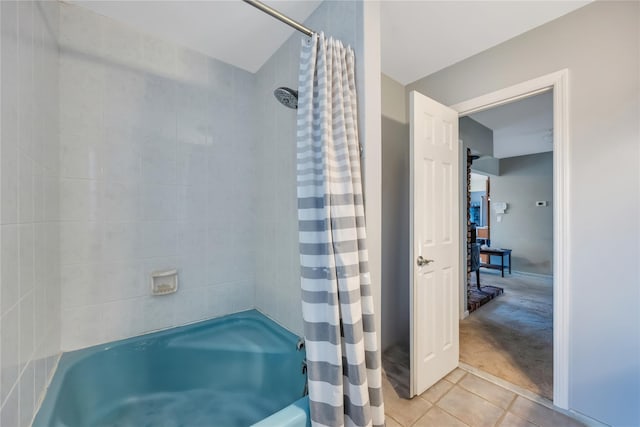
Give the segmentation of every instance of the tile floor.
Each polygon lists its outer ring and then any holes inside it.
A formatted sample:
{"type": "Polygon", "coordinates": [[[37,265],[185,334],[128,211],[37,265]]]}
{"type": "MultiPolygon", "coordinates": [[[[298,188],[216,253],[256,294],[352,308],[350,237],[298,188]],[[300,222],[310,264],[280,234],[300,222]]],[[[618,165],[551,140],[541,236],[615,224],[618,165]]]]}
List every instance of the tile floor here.
{"type": "Polygon", "coordinates": [[[405,394],[406,386],[397,382],[393,377],[384,375],[383,389],[387,419],[387,427],[431,427],[478,427],[491,426],[514,427],[570,427],[585,426],[581,422],[539,404],[462,369],[458,368],[421,395],[408,400],[400,396],[405,394]]]}

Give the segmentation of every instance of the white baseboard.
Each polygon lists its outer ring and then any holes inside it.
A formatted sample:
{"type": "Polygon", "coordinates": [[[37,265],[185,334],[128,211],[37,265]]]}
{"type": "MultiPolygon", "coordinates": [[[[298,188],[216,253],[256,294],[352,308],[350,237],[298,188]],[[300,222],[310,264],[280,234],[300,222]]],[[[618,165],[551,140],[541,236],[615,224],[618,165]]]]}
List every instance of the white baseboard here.
{"type": "Polygon", "coordinates": [[[533,272],[518,271],[514,270],[513,269],[512,274],[516,274],[520,275],[536,277],[540,278],[549,279],[549,280],[553,279],[553,275],[551,274],[531,273],[533,272]]]}
{"type": "MultiPolygon", "coordinates": [[[[553,278],[553,274],[545,274],[529,272],[516,270],[512,270],[511,275],[518,275],[534,277],[552,280],[553,278]]],[[[501,276],[501,272],[499,270],[483,268],[480,273],[483,275],[488,274],[490,275],[501,276]]],[[[508,267],[505,267],[505,273],[504,278],[508,278],[510,275],[508,272],[508,267]]]]}

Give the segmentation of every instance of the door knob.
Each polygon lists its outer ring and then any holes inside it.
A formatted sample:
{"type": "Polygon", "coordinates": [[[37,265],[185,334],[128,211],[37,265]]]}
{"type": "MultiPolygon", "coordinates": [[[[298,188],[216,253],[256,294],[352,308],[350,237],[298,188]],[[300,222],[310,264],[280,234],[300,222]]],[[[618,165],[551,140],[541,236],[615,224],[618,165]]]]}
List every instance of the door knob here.
{"type": "Polygon", "coordinates": [[[420,255],[417,259],[417,265],[420,266],[424,266],[429,264],[430,263],[434,262],[434,260],[432,260],[426,259],[421,256],[420,255]]]}

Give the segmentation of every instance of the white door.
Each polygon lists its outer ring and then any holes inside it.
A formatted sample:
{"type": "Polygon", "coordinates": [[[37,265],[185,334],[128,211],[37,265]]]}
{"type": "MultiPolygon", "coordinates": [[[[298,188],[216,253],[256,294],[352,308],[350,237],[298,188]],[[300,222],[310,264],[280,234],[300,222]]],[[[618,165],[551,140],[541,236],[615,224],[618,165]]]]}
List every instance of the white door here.
{"type": "Polygon", "coordinates": [[[458,316],[459,274],[459,201],[458,116],[457,112],[414,91],[410,95],[411,121],[411,271],[411,396],[420,394],[457,367],[459,356],[458,316]]]}

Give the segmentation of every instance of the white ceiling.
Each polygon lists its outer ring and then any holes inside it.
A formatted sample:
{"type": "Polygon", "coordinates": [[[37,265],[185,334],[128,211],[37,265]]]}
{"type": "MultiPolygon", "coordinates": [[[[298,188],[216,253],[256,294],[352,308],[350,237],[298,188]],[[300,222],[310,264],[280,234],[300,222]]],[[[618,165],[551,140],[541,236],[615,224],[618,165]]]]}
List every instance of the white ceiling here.
{"type": "Polygon", "coordinates": [[[478,53],[590,3],[586,1],[438,1],[416,1],[384,0],[381,7],[381,29],[382,71],[399,82],[405,85],[478,53]]]}
{"type": "MultiPolygon", "coordinates": [[[[166,1],[132,0],[69,0],[77,5],[88,8],[101,15],[107,16],[147,33],[195,50],[251,72],[256,72],[268,59],[290,36],[294,30],[251,6],[239,0],[208,0],[203,1],[181,0],[166,1]]],[[[299,21],[305,21],[322,1],[320,0],[270,0],[270,5],[285,14],[299,21]]]]}
{"type": "Polygon", "coordinates": [[[470,115],[471,118],[493,130],[493,156],[497,159],[553,151],[553,93],[549,91],[544,93],[477,113],[470,115]]]}
{"type": "MultiPolygon", "coordinates": [[[[381,6],[382,71],[404,85],[414,81],[585,5],[589,1],[477,1],[413,1],[383,0],[381,6]]],[[[133,0],[108,1],[102,0],[70,0],[74,3],[180,45],[191,48],[252,72],[257,71],[291,34],[294,30],[239,0],[200,0],[147,1],[133,0]]],[[[317,0],[266,0],[268,4],[299,22],[304,22],[321,2],[317,0]]]]}

